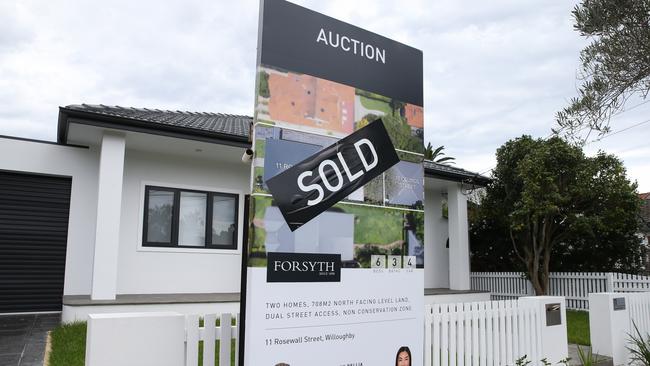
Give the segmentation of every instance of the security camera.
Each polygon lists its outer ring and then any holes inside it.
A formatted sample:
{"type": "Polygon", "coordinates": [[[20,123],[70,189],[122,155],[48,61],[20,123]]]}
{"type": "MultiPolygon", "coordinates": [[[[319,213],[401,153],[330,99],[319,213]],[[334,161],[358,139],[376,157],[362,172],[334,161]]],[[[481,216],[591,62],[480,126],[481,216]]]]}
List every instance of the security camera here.
{"type": "Polygon", "coordinates": [[[253,157],[254,153],[252,149],[248,148],[249,149],[246,149],[241,159],[243,163],[250,163],[253,157]]]}

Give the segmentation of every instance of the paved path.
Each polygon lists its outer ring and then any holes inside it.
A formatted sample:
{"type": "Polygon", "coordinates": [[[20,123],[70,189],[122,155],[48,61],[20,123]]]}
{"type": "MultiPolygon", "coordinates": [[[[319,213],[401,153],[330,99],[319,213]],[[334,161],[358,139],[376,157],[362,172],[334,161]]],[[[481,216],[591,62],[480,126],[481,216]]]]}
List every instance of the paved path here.
{"type": "MultiPolygon", "coordinates": [[[[580,361],[578,350],[578,345],[574,344],[569,344],[568,351],[569,349],[570,365],[582,365],[580,361]]],[[[613,364],[611,358],[603,356],[598,355],[598,361],[597,366],[608,366],[613,364]]],[[[589,346],[580,345],[579,347],[582,349],[583,353],[588,354],[591,349],[589,346]]]]}
{"type": "Polygon", "coordinates": [[[47,332],[59,325],[60,321],[60,313],[53,314],[6,315],[0,316],[0,366],[42,366],[44,355],[47,336],[47,332]]]}

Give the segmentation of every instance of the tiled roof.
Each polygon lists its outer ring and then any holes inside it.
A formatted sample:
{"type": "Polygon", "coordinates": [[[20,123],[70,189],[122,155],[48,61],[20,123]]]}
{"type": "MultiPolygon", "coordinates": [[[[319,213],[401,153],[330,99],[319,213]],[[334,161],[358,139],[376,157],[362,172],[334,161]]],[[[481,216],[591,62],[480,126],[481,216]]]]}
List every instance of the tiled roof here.
{"type": "Polygon", "coordinates": [[[189,133],[228,136],[244,140],[248,139],[252,118],[247,116],[213,113],[178,111],[138,108],[128,108],[115,106],[80,104],[82,105],[71,105],[61,108],[61,112],[72,115],[79,114],[92,115],[93,117],[110,118],[112,122],[125,124],[136,123],[141,127],[154,129],[171,128],[189,133]]]}
{"type": "MultiPolygon", "coordinates": [[[[247,116],[200,112],[176,111],[141,108],[130,108],[115,106],[83,104],[79,105],[70,105],[60,108],[59,135],[59,143],[66,143],[67,124],[70,118],[98,119],[119,126],[127,126],[149,131],[168,130],[195,135],[200,135],[209,139],[224,139],[247,143],[249,136],[252,117],[247,116]]],[[[425,175],[456,181],[470,181],[475,184],[486,185],[490,182],[490,178],[463,169],[424,160],[425,175]]]]}
{"type": "Polygon", "coordinates": [[[469,171],[459,168],[433,162],[429,160],[424,160],[425,175],[429,176],[455,180],[455,181],[472,183],[478,185],[485,186],[491,182],[491,178],[469,171]]]}

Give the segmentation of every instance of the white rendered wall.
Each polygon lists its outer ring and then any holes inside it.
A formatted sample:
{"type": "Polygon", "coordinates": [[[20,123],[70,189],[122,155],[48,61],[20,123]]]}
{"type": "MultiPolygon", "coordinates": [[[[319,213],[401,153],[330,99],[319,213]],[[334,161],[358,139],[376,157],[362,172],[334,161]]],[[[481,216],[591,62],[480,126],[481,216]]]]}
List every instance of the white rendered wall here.
{"type": "Polygon", "coordinates": [[[424,268],[424,288],[449,288],[449,249],[445,247],[448,236],[448,220],[442,216],[442,193],[440,189],[430,188],[425,185],[425,247],[424,251],[425,255],[424,268]]]}
{"type": "Polygon", "coordinates": [[[158,154],[127,149],[125,163],[122,202],[122,218],[120,228],[120,243],[118,264],[117,293],[122,294],[199,293],[238,293],[240,289],[240,276],[244,195],[248,190],[249,184],[250,166],[237,161],[231,163],[227,163],[213,159],[190,158],[158,154]],[[240,194],[239,209],[238,245],[236,250],[161,248],[141,247],[144,210],[144,185],[155,185],[211,191],[216,191],[240,194]]]}
{"type": "Polygon", "coordinates": [[[0,169],[10,171],[65,176],[72,177],[72,183],[68,230],[64,290],[64,295],[72,295],[89,294],[91,290],[92,267],[94,250],[98,163],[98,151],[92,148],[88,149],[4,138],[0,138],[0,169]]]}

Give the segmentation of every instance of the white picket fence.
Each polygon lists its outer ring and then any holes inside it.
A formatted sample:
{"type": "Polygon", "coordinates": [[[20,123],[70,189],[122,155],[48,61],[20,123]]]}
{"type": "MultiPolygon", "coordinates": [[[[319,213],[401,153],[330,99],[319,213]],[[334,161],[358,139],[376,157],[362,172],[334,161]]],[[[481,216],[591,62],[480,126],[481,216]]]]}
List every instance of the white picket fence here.
{"type": "Polygon", "coordinates": [[[490,365],[514,365],[517,359],[526,356],[529,361],[540,360],[542,319],[539,308],[521,304],[514,300],[453,304],[435,304],[426,306],[425,315],[425,365],[430,366],[465,365],[469,366],[490,365]]]}
{"type": "MultiPolygon", "coordinates": [[[[650,277],[618,273],[589,273],[567,272],[552,272],[550,276],[549,291],[548,295],[555,296],[564,296],[566,300],[566,308],[571,309],[576,309],[580,310],[589,308],[588,293],[609,292],[650,292],[650,277]]],[[[492,300],[516,299],[523,296],[533,296],[534,292],[532,285],[523,272],[471,272],[471,288],[475,290],[490,291],[492,300]]]]}
{"type": "Polygon", "coordinates": [[[231,349],[233,341],[234,343],[234,365],[238,365],[239,333],[238,329],[239,323],[239,314],[235,315],[235,324],[231,325],[233,317],[230,313],[226,313],[219,316],[216,314],[208,314],[203,317],[203,325],[201,328],[198,315],[190,315],[186,316],[186,338],[185,366],[195,366],[199,365],[199,341],[203,342],[202,350],[203,354],[203,366],[230,366],[233,360],[231,357],[231,349]],[[219,340],[219,355],[218,362],[215,363],[216,341],[219,340]],[[216,319],[220,319],[219,325],[217,325],[216,319]]]}
{"type": "MultiPolygon", "coordinates": [[[[517,359],[526,355],[528,360],[539,360],[541,353],[541,338],[542,316],[537,307],[521,305],[517,300],[427,305],[425,309],[425,365],[440,366],[455,365],[514,365],[517,359]]],[[[239,343],[238,334],[239,316],[235,315],[235,325],[231,324],[234,315],[227,314],[208,314],[203,316],[203,326],[200,326],[198,315],[186,315],[186,341],[185,366],[199,365],[199,342],[202,341],[203,366],[219,366],[238,365],[238,355],[239,343]],[[216,340],[219,340],[219,356],[215,364],[216,340]],[[231,348],[234,341],[234,364],[231,356],[231,348]]]]}
{"type": "Polygon", "coordinates": [[[634,324],[636,326],[645,339],[650,333],[650,292],[646,293],[640,294],[628,294],[627,298],[628,300],[628,306],[630,318],[630,333],[634,333],[634,324]]]}

